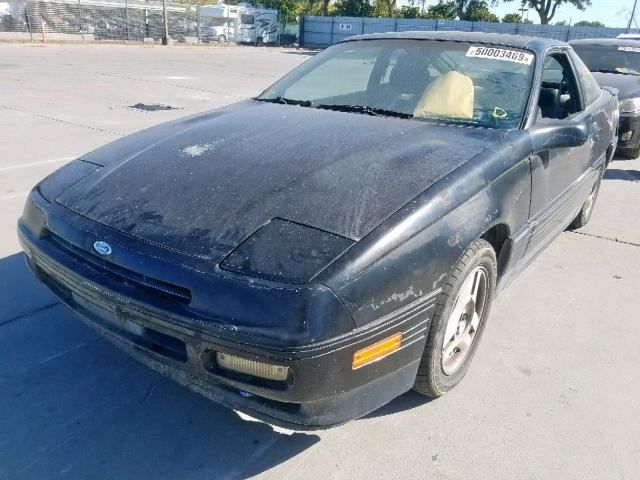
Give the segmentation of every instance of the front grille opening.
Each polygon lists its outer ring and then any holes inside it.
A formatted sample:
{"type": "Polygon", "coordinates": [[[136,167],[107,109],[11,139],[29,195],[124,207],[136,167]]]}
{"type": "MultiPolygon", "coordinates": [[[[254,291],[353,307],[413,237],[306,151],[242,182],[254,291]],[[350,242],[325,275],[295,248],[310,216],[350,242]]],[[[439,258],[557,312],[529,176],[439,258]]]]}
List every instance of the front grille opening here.
{"type": "Polygon", "coordinates": [[[137,347],[175,361],[187,363],[187,350],[185,342],[179,338],[171,335],[165,334],[147,326],[136,320],[136,315],[117,307],[113,313],[118,317],[117,321],[107,319],[96,313],[97,309],[101,311],[105,308],[89,299],[84,297],[79,293],[73,294],[63,277],[59,277],[47,267],[45,262],[42,266],[30,260],[30,264],[38,277],[66,303],[73,305],[73,310],[79,310],[82,314],[101,327],[108,330],[113,334],[127,340],[137,347]]]}
{"type": "Polygon", "coordinates": [[[147,327],[144,327],[144,333],[137,339],[136,344],[150,351],[176,361],[185,362],[187,361],[187,355],[186,346],[184,342],[178,338],[167,335],[151,329],[147,327]]]}
{"type": "Polygon", "coordinates": [[[114,283],[133,288],[146,294],[154,297],[178,302],[184,304],[190,303],[191,299],[191,292],[187,289],[164,281],[149,277],[128,269],[119,266],[113,263],[84,251],[80,249],[58,236],[50,232],[49,236],[52,241],[71,255],[78,261],[89,267],[97,273],[106,277],[114,283]]]}

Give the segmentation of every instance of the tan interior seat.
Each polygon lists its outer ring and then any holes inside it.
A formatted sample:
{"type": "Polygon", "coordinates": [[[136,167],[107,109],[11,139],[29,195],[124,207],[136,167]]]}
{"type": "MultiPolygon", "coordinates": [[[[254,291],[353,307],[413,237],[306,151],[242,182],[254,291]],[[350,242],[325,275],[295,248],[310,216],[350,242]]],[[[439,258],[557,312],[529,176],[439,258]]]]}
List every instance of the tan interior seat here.
{"type": "Polygon", "coordinates": [[[469,119],[473,118],[474,96],[474,87],[472,79],[465,75],[455,71],[451,71],[432,81],[425,90],[414,112],[414,116],[418,117],[425,116],[430,116],[469,119]]]}

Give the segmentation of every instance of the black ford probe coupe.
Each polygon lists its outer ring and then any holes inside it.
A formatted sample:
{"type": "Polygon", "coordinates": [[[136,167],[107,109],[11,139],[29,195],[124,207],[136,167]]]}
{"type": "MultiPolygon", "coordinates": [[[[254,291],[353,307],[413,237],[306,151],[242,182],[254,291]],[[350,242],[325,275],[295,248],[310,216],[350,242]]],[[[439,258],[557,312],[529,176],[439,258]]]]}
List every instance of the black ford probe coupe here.
{"type": "Polygon", "coordinates": [[[139,132],[103,147],[67,165],[39,183],[29,197],[17,229],[32,271],[79,317],[138,360],[211,399],[265,421],[298,429],[323,428],[362,416],[412,388],[433,398],[442,395],[461,381],[477,348],[494,296],[562,230],[583,226],[589,219],[604,170],[613,153],[618,112],[616,94],[600,88],[567,43],[532,38],[460,32],[418,32],[354,36],[307,61],[256,98],[139,132]]]}

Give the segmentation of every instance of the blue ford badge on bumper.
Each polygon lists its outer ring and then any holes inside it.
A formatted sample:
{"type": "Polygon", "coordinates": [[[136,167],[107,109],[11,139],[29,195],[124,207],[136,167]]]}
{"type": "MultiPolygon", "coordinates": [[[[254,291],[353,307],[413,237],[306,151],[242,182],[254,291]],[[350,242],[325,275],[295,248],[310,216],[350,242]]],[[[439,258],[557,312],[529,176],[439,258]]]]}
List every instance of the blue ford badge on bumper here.
{"type": "Polygon", "coordinates": [[[112,253],[112,249],[110,245],[107,243],[103,241],[96,241],[93,245],[94,250],[99,254],[105,256],[109,255],[112,253]]]}

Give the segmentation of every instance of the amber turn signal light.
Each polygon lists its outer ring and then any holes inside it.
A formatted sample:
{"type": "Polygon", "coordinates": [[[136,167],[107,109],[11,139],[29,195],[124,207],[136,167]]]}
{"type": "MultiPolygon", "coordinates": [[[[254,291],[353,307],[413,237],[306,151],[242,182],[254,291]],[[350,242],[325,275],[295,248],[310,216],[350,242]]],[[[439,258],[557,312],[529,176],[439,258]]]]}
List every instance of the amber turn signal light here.
{"type": "Polygon", "coordinates": [[[352,369],[356,369],[363,366],[383,358],[393,352],[399,349],[402,339],[402,333],[397,333],[374,344],[359,350],[354,353],[352,364],[352,369]]]}

